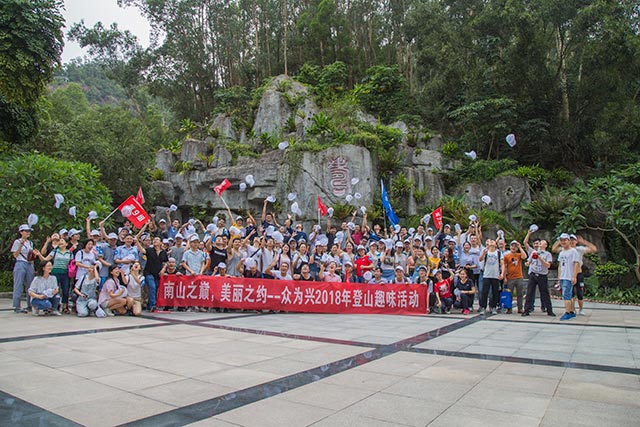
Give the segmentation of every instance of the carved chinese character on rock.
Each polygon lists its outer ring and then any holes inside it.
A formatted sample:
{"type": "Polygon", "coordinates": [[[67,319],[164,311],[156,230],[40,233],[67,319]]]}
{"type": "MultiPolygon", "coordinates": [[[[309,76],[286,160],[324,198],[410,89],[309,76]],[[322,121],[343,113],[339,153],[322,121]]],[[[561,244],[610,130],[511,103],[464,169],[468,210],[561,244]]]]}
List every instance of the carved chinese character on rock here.
{"type": "Polygon", "coordinates": [[[351,183],[350,172],[348,166],[348,160],[342,157],[337,157],[330,160],[329,164],[330,178],[330,183],[332,194],[337,197],[343,197],[350,193],[351,193],[351,183]]]}

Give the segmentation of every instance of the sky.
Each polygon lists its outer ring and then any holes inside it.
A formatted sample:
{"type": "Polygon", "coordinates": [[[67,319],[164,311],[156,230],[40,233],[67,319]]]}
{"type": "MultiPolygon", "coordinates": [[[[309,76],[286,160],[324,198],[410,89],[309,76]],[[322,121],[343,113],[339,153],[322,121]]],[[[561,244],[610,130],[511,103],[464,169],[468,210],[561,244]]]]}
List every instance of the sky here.
{"type": "Polygon", "coordinates": [[[65,8],[62,12],[66,22],[65,32],[65,46],[62,55],[62,62],[66,63],[75,58],[84,56],[86,53],[79,45],[66,39],[66,33],[71,25],[83,19],[87,27],[91,27],[100,20],[105,27],[109,27],[111,23],[116,22],[120,30],[129,30],[137,37],[140,44],[145,47],[149,45],[149,39],[150,27],[147,21],[139,12],[137,8],[132,7],[120,8],[117,4],[117,0],[64,0],[65,8]]]}

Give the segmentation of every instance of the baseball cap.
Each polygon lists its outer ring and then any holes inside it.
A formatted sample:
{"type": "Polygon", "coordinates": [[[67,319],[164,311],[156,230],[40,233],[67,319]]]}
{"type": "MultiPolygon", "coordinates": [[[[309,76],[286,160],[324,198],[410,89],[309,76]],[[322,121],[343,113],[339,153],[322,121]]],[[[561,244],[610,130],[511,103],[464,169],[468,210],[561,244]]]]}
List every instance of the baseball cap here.
{"type": "Polygon", "coordinates": [[[163,239],[162,242],[164,244],[168,244],[170,243],[169,239],[163,239]]]}
{"type": "Polygon", "coordinates": [[[195,241],[199,241],[200,240],[198,235],[196,234],[194,234],[189,237],[189,242],[195,241]]]}
{"type": "Polygon", "coordinates": [[[80,231],[73,228],[68,231],[68,236],[71,237],[77,234],[80,234],[80,231]]]}
{"type": "Polygon", "coordinates": [[[439,269],[434,269],[436,270],[432,270],[434,271],[432,272],[434,276],[439,273],[441,273],[441,270],[439,269]]]}
{"type": "Polygon", "coordinates": [[[357,248],[357,250],[366,250],[366,248],[362,245],[358,245],[357,248]]]}
{"type": "Polygon", "coordinates": [[[421,265],[417,267],[418,272],[419,270],[423,270],[427,271],[427,267],[425,265],[421,265]]]}
{"type": "Polygon", "coordinates": [[[571,239],[577,240],[577,236],[574,234],[570,234],[569,238],[570,236],[570,240],[571,239]]]}
{"type": "Polygon", "coordinates": [[[514,245],[515,243],[517,245],[519,242],[515,240],[514,240],[510,242],[510,245],[514,245]]]}
{"type": "Polygon", "coordinates": [[[426,240],[432,240],[434,239],[430,236],[428,236],[427,235],[426,240]]]}
{"type": "Polygon", "coordinates": [[[91,230],[90,235],[93,236],[100,236],[100,232],[97,230],[91,230]]]}
{"type": "Polygon", "coordinates": [[[396,247],[403,247],[403,242],[399,241],[398,240],[395,244],[396,247]]]}
{"type": "Polygon", "coordinates": [[[32,231],[32,228],[27,224],[23,224],[19,226],[19,230],[20,232],[25,231],[32,231]]]}
{"type": "Polygon", "coordinates": [[[59,230],[59,234],[61,235],[63,234],[67,234],[68,232],[69,231],[65,228],[63,228],[59,230]]]}
{"type": "Polygon", "coordinates": [[[166,220],[165,219],[161,219],[157,222],[162,223],[166,223],[166,220]]]}
{"type": "Polygon", "coordinates": [[[220,269],[226,269],[226,264],[222,262],[221,262],[216,266],[220,269]]]}
{"type": "Polygon", "coordinates": [[[175,239],[184,239],[184,237],[181,233],[177,233],[175,236],[175,239]]]}
{"type": "Polygon", "coordinates": [[[398,266],[395,267],[395,271],[396,270],[404,271],[403,267],[398,265],[398,266]]]}
{"type": "Polygon", "coordinates": [[[110,232],[112,233],[109,233],[107,237],[109,240],[113,239],[117,239],[118,237],[116,233],[110,232]]]}
{"type": "Polygon", "coordinates": [[[562,233],[559,237],[559,239],[570,239],[570,235],[567,233],[562,233]]]}

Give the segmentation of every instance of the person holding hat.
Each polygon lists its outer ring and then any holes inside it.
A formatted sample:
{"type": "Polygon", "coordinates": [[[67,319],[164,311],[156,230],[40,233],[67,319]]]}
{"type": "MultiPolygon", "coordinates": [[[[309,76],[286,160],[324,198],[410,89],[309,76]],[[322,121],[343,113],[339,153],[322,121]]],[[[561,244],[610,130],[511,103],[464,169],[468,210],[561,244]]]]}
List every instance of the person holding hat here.
{"type": "Polygon", "coordinates": [[[336,262],[334,260],[330,260],[326,268],[327,272],[325,270],[324,264],[321,265],[319,275],[320,281],[329,282],[342,282],[342,278],[340,276],[337,272],[338,267],[336,262]]]}
{"type": "Polygon", "coordinates": [[[213,272],[213,276],[224,277],[230,277],[227,273],[227,265],[223,262],[219,262],[214,268],[213,272]]]}
{"type": "Polygon", "coordinates": [[[80,282],[75,284],[73,291],[77,295],[76,304],[76,309],[78,317],[86,317],[98,310],[97,291],[99,280],[99,273],[100,267],[97,263],[80,282]]]}
{"type": "MultiPolygon", "coordinates": [[[[510,243],[510,251],[504,255],[505,275],[507,289],[512,295],[515,288],[517,292],[517,301],[518,313],[523,314],[524,289],[523,272],[522,268],[523,260],[527,260],[527,254],[521,244],[518,241],[514,240],[510,243]]],[[[506,314],[511,314],[513,309],[508,309],[506,314]]]]}
{"type": "Polygon", "coordinates": [[[348,283],[358,283],[353,263],[350,261],[346,261],[343,266],[344,267],[343,278],[343,282],[348,283]]]}
{"type": "Polygon", "coordinates": [[[373,262],[369,255],[367,255],[366,248],[361,245],[357,247],[357,256],[355,260],[355,265],[356,283],[365,283],[364,276],[365,272],[373,270],[374,266],[373,262]]]}
{"type": "Polygon", "coordinates": [[[113,316],[116,314],[124,315],[126,312],[126,308],[127,302],[125,297],[126,287],[122,285],[127,281],[121,269],[116,263],[109,268],[109,278],[105,282],[99,294],[98,301],[99,306],[109,316],[113,316]]]}
{"type": "Polygon", "coordinates": [[[489,301],[492,314],[497,314],[497,307],[499,303],[499,286],[500,282],[503,278],[504,272],[504,257],[501,251],[497,247],[496,241],[492,239],[487,239],[486,246],[479,259],[483,267],[483,276],[482,280],[483,284],[480,297],[480,313],[485,314],[487,306],[487,300],[489,296],[489,291],[491,291],[491,298],[489,301]]]}
{"type": "Polygon", "coordinates": [[[21,298],[22,294],[32,282],[35,276],[34,265],[34,261],[37,256],[33,243],[30,239],[32,230],[28,224],[21,224],[18,229],[20,235],[18,239],[14,240],[11,248],[11,252],[15,260],[13,272],[13,307],[15,313],[26,313],[31,310],[31,301],[27,292],[27,309],[21,309],[21,298]]]}
{"type": "Polygon", "coordinates": [[[48,254],[55,249],[58,248],[60,241],[60,235],[57,233],[52,233],[51,236],[47,236],[46,240],[40,250],[40,253],[44,254],[48,254]]]}
{"type": "Polygon", "coordinates": [[[35,317],[40,315],[40,310],[59,316],[62,314],[58,311],[60,300],[59,293],[59,289],[56,278],[51,273],[53,265],[50,261],[46,261],[41,267],[42,271],[41,275],[35,277],[32,281],[28,290],[28,294],[31,298],[32,308],[32,313],[35,317]]]}
{"type": "Polygon", "coordinates": [[[575,300],[577,299],[579,311],[578,312],[579,315],[585,315],[583,308],[584,275],[582,271],[584,255],[588,253],[597,253],[597,247],[592,243],[581,237],[574,234],[570,234],[570,239],[571,247],[575,249],[578,255],[579,270],[577,276],[577,282],[573,288],[573,302],[575,308],[575,300]]]}
{"type": "Polygon", "coordinates": [[[118,237],[116,233],[112,232],[107,234],[104,229],[104,221],[99,222],[99,230],[104,240],[97,245],[97,258],[101,266],[99,272],[100,279],[99,288],[102,286],[109,276],[109,269],[115,262],[115,253],[117,249],[117,245],[118,237]]]}
{"type": "Polygon", "coordinates": [[[69,265],[74,256],[67,248],[67,244],[66,239],[59,239],[57,248],[50,251],[46,257],[43,257],[41,253],[38,253],[38,256],[42,262],[51,261],[53,266],[52,270],[52,274],[56,277],[58,285],[62,290],[63,296],[66,288],[67,295],[67,299],[70,285],[70,279],[68,273],[69,265]]]}
{"type": "Polygon", "coordinates": [[[124,274],[128,274],[131,266],[134,262],[139,260],[139,252],[138,248],[134,244],[134,236],[128,233],[124,239],[124,245],[118,246],[115,252],[114,257],[114,263],[119,266],[124,274]]]}
{"type": "Polygon", "coordinates": [[[277,270],[276,269],[276,259],[267,267],[266,274],[270,276],[276,280],[293,280],[290,270],[290,264],[287,262],[281,262],[277,270]]]}

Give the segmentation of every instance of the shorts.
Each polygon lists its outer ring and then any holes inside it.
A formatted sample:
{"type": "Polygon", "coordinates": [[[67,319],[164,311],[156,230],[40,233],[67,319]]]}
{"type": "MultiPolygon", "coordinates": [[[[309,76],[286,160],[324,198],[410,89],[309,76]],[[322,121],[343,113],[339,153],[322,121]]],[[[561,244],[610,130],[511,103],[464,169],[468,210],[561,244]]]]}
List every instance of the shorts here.
{"type": "Polygon", "coordinates": [[[584,276],[582,273],[578,273],[576,285],[573,286],[573,297],[577,297],[578,301],[582,301],[584,296],[584,276]]]}
{"type": "Polygon", "coordinates": [[[562,292],[562,299],[566,301],[571,300],[573,295],[572,294],[573,286],[571,280],[560,280],[560,284],[562,292]]]}

